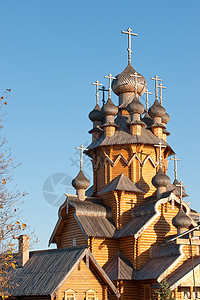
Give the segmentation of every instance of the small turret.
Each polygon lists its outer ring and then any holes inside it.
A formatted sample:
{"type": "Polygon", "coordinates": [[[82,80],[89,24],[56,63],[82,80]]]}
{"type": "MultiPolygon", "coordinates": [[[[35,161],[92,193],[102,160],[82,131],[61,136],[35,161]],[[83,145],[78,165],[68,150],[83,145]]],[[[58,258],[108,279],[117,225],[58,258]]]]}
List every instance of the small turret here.
{"type": "Polygon", "coordinates": [[[79,199],[79,200],[84,201],[85,199],[85,193],[86,189],[90,186],[90,181],[87,179],[82,170],[80,170],[80,171],[76,177],[72,180],[72,185],[76,190],[77,195],[79,199]]]}
{"type": "Polygon", "coordinates": [[[131,117],[131,122],[129,123],[130,129],[131,134],[136,135],[141,135],[141,128],[146,125],[141,121],[141,116],[144,112],[145,109],[142,103],[140,103],[139,98],[138,96],[135,96],[133,100],[129,103],[127,107],[127,111],[130,113],[131,117]]]}
{"type": "Polygon", "coordinates": [[[152,123],[151,128],[153,132],[157,137],[162,138],[163,138],[163,127],[165,130],[165,126],[162,123],[162,118],[165,114],[166,112],[164,108],[161,105],[157,99],[156,99],[154,103],[150,108],[148,112],[150,116],[153,120],[153,125],[152,123]]]}
{"type": "Polygon", "coordinates": [[[93,128],[88,132],[92,134],[92,141],[94,141],[99,137],[102,132],[101,126],[103,117],[102,114],[101,109],[99,105],[100,104],[96,104],[95,108],[89,113],[89,118],[93,123],[93,128]]]}
{"type": "Polygon", "coordinates": [[[114,122],[114,118],[117,114],[118,113],[118,109],[117,106],[114,105],[110,97],[108,100],[102,108],[102,112],[104,119],[105,117],[105,122],[102,127],[104,128],[104,132],[106,137],[112,137],[110,136],[114,135],[116,127],[118,127],[114,122]]]}
{"type": "Polygon", "coordinates": [[[82,145],[80,147],[76,147],[76,149],[81,150],[80,161],[80,170],[78,174],[72,181],[72,186],[76,189],[76,193],[80,201],[84,201],[85,199],[85,193],[86,189],[90,186],[90,182],[86,177],[84,174],[83,169],[82,171],[83,165],[83,154],[84,150],[88,150],[82,145]]]}

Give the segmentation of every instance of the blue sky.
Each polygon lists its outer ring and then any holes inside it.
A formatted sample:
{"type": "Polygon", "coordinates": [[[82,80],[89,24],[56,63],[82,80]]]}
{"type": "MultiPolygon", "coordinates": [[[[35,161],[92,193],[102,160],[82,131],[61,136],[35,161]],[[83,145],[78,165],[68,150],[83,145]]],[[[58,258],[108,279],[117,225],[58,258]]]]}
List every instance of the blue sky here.
{"type": "MultiPolygon", "coordinates": [[[[190,196],[187,200],[195,210],[199,210],[199,171],[200,167],[199,156],[200,139],[199,134],[199,119],[200,103],[199,99],[200,39],[200,0],[182,1],[152,1],[118,1],[69,1],[65,0],[51,1],[43,0],[25,1],[0,1],[1,16],[0,21],[1,54],[0,59],[0,92],[10,87],[12,91],[7,108],[6,125],[4,131],[14,156],[23,165],[16,170],[14,179],[18,186],[29,193],[25,200],[23,216],[36,232],[40,241],[34,248],[45,248],[56,221],[58,207],[52,205],[45,200],[42,191],[46,179],[53,174],[62,173],[68,183],[77,173],[78,156],[74,148],[83,143],[88,144],[92,138],[88,133],[92,125],[87,115],[95,104],[95,88],[90,84],[97,79],[107,86],[108,82],[103,76],[111,72],[115,75],[121,72],[127,65],[127,38],[119,32],[130,27],[139,35],[132,42],[133,49],[132,66],[147,79],[148,87],[153,92],[153,83],[149,78],[156,74],[163,79],[163,83],[167,88],[164,92],[164,105],[171,117],[168,130],[172,133],[168,140],[180,159],[179,168],[179,178],[188,186],[187,191],[190,196]]],[[[169,162],[169,174],[173,181],[173,163],[169,162]]],[[[88,160],[86,160],[85,172],[91,176],[88,160]]],[[[112,99],[117,105],[117,97],[113,94],[112,99]]],[[[62,186],[59,187],[58,193],[62,193],[62,186]]],[[[144,96],[140,99],[144,104],[144,96]]],[[[153,96],[149,100],[153,104],[153,96]]],[[[47,181],[45,188],[49,189],[47,181]]]]}

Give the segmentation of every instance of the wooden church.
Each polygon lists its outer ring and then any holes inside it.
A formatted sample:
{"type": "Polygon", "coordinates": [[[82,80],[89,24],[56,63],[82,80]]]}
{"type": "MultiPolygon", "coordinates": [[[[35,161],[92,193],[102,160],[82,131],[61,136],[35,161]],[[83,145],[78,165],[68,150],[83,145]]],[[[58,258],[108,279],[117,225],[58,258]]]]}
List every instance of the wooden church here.
{"type": "MultiPolygon", "coordinates": [[[[96,105],[89,115],[93,125],[89,132],[92,136],[92,141],[86,150],[81,145],[81,167],[77,177],[71,182],[76,191],[76,195],[66,195],[66,201],[60,206],[58,220],[50,239],[50,243],[56,243],[57,249],[51,250],[30,252],[24,247],[25,243],[21,242],[21,262],[17,271],[19,276],[18,285],[14,290],[13,295],[23,300],[31,298],[38,299],[75,300],[138,299],[136,300],[157,299],[155,292],[165,278],[176,299],[200,299],[200,258],[199,254],[200,240],[200,233],[198,225],[199,214],[190,208],[187,202],[183,200],[187,195],[184,189],[183,183],[178,181],[176,172],[173,184],[167,174],[167,160],[175,153],[168,143],[167,138],[170,134],[166,128],[170,118],[162,104],[162,93],[163,87],[160,79],[156,76],[150,79],[155,80],[155,100],[152,106],[148,106],[148,92],[146,79],[134,69],[131,63],[131,52],[130,41],[133,34],[129,27],[124,33],[129,36],[128,55],[128,66],[117,76],[108,75],[109,83],[109,96],[100,108],[99,101],[99,81],[96,81],[96,105]],[[82,171],[83,159],[83,151],[91,159],[93,167],[93,187],[82,171]],[[118,106],[112,102],[111,90],[118,96],[118,106]],[[140,96],[146,94],[147,103],[146,109],[140,101],[140,96]]],[[[178,158],[174,155],[175,170],[178,158]]]]}

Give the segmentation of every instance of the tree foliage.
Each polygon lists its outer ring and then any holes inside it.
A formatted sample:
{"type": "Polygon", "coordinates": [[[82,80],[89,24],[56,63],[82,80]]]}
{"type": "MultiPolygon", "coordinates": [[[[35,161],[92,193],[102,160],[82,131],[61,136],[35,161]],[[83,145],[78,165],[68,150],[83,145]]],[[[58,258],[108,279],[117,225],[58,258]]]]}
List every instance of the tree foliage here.
{"type": "Polygon", "coordinates": [[[175,300],[175,297],[172,296],[172,292],[169,287],[169,285],[166,279],[164,279],[160,284],[160,288],[155,291],[158,296],[158,299],[163,300],[175,300]]]}
{"type": "Polygon", "coordinates": [[[7,143],[2,133],[5,105],[7,105],[7,99],[9,95],[11,90],[7,89],[4,94],[4,95],[0,97],[0,296],[4,298],[9,296],[9,291],[11,287],[11,283],[9,280],[9,276],[10,270],[16,268],[16,264],[15,253],[17,249],[17,239],[20,234],[24,231],[26,227],[25,223],[20,222],[20,216],[22,200],[26,193],[21,193],[13,183],[13,172],[17,165],[12,157],[11,152],[7,147],[7,143]]]}

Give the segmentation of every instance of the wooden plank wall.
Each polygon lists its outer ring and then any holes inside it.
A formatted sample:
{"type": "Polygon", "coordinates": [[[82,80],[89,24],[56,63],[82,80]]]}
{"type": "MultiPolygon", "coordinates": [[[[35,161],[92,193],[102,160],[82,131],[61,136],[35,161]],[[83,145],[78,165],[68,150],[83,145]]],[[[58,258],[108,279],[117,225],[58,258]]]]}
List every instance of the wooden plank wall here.
{"type": "Polygon", "coordinates": [[[91,250],[92,248],[92,253],[100,265],[101,267],[117,253],[118,247],[118,240],[112,239],[99,238],[95,238],[93,239],[92,240],[92,245],[91,250]]]}
{"type": "Polygon", "coordinates": [[[85,236],[77,222],[73,214],[75,213],[75,209],[73,207],[69,206],[69,210],[65,220],[64,221],[64,226],[62,229],[60,236],[60,245],[58,245],[58,248],[68,247],[72,247],[73,245],[73,238],[76,238],[76,246],[87,246],[88,244],[87,240],[85,236]]]}
{"type": "Polygon", "coordinates": [[[85,292],[90,289],[91,289],[97,292],[97,294],[98,300],[106,300],[103,296],[103,287],[104,283],[99,279],[101,278],[97,278],[91,266],[88,269],[84,260],[83,259],[64,283],[57,293],[56,300],[63,300],[64,296],[64,292],[69,289],[76,291],[76,300],[81,300],[85,298],[85,292]]]}
{"type": "Polygon", "coordinates": [[[134,240],[133,236],[129,236],[131,237],[120,238],[119,242],[119,246],[120,250],[129,260],[133,265],[134,263],[134,240]]]}
{"type": "Polygon", "coordinates": [[[177,229],[172,225],[172,221],[173,217],[177,214],[179,210],[179,206],[174,206],[174,209],[172,209],[172,204],[168,202],[159,206],[159,210],[161,214],[143,233],[140,238],[140,249],[138,255],[138,257],[140,266],[141,268],[144,264],[149,258],[149,250],[152,245],[158,243],[162,243],[164,240],[166,236],[170,235],[177,234],[177,229]]]}

